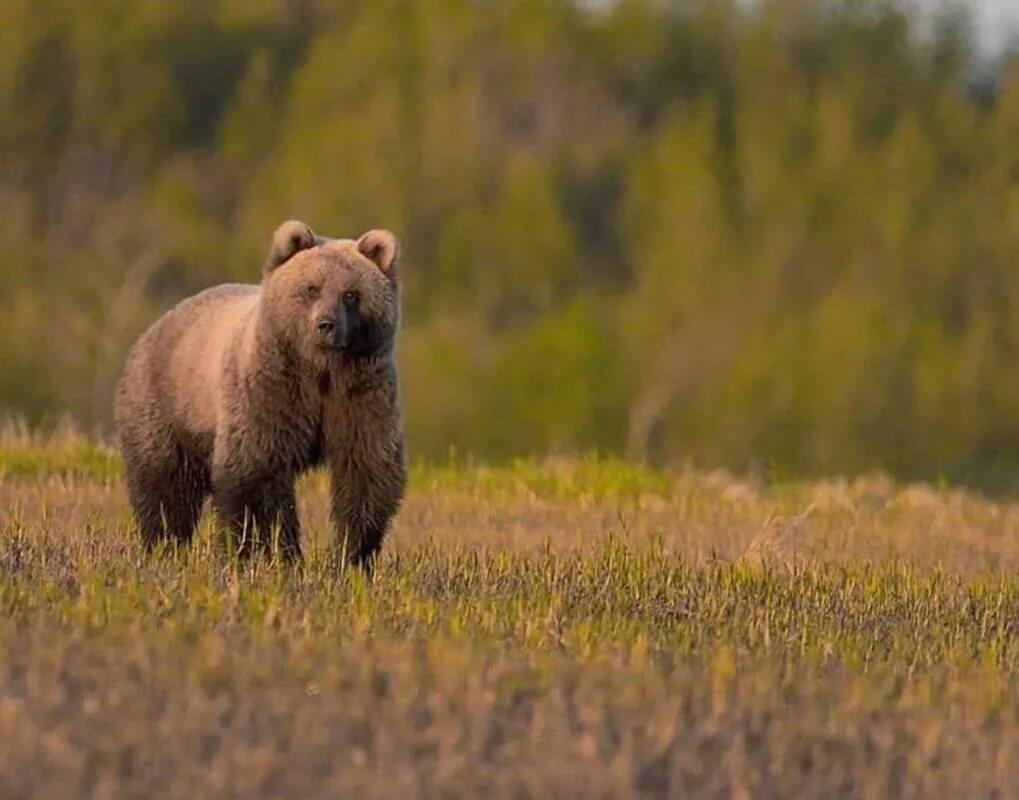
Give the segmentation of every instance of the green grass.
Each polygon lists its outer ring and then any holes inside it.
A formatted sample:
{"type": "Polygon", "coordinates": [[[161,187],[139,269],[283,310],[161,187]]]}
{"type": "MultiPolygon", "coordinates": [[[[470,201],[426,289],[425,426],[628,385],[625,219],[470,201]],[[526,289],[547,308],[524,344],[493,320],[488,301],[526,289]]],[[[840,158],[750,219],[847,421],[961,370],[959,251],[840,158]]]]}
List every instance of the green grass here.
{"type": "Polygon", "coordinates": [[[123,468],[119,457],[113,446],[94,442],[71,431],[63,429],[49,436],[42,436],[31,433],[19,427],[0,427],[0,478],[34,479],[58,475],[105,481],[119,477],[123,468]]]}
{"type": "MultiPolygon", "coordinates": [[[[479,466],[467,461],[452,460],[442,465],[417,463],[411,469],[410,482],[412,487],[435,491],[454,489],[492,494],[527,493],[563,499],[627,497],[634,498],[647,494],[667,494],[670,488],[670,478],[666,473],[612,459],[589,457],[580,460],[557,461],[553,460],[519,459],[503,466],[479,466]]],[[[58,475],[99,481],[116,479],[122,474],[122,464],[115,448],[108,443],[98,443],[69,430],[61,430],[47,437],[31,433],[21,428],[0,428],[0,478],[35,479],[58,475]]]]}
{"type": "Polygon", "coordinates": [[[329,550],[327,497],[320,477],[305,481],[300,498],[309,556],[300,570],[233,562],[216,546],[206,523],[192,547],[146,559],[137,545],[111,451],[71,437],[49,440],[9,435],[0,441],[0,706],[0,797],[327,797],[621,797],[644,796],[763,797],[1013,796],[1019,777],[1019,509],[946,488],[902,487],[881,478],[772,487],[719,474],[661,473],[600,461],[523,462],[503,467],[417,466],[405,507],[372,580],[337,568],[329,550]]]}

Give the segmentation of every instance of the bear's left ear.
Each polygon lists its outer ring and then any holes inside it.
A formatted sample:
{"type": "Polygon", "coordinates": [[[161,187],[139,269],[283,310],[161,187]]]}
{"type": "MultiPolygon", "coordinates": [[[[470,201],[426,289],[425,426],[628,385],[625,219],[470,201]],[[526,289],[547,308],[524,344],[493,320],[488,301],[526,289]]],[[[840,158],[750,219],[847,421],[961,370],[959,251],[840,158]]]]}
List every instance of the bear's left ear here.
{"type": "Polygon", "coordinates": [[[362,235],[357,242],[359,252],[373,262],[388,277],[393,278],[395,274],[395,268],[399,250],[398,244],[394,234],[386,230],[371,230],[362,235]]]}

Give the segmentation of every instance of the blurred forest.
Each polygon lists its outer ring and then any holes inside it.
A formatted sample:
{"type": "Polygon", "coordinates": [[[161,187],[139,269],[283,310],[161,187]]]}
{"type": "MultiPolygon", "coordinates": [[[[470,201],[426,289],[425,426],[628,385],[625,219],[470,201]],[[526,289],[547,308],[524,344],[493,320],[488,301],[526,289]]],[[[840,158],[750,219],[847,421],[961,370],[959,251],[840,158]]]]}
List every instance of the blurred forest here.
{"type": "Polygon", "coordinates": [[[179,298],[224,280],[257,281],[273,228],[286,217],[301,217],[325,235],[349,236],[380,225],[395,230],[403,241],[405,322],[399,345],[403,394],[413,455],[443,459],[451,449],[491,460],[531,453],[596,451],[661,462],[684,460],[795,474],[887,468],[902,476],[1019,476],[1019,61],[1005,59],[978,83],[964,20],[924,27],[888,3],[800,0],[574,3],[563,0],[90,0],[3,0],[0,11],[0,414],[44,425],[66,412],[88,430],[109,431],[111,389],[133,337],[179,298]]]}

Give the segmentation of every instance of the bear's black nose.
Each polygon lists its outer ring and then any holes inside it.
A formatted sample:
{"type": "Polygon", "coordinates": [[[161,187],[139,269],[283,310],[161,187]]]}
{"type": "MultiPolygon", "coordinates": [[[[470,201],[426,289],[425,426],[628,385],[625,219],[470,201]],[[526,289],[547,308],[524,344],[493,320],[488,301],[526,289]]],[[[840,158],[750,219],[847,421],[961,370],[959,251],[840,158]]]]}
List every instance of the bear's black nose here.
{"type": "Polygon", "coordinates": [[[337,330],[337,324],[336,320],[329,318],[321,318],[317,323],[317,329],[319,334],[320,342],[324,345],[331,348],[335,347],[337,343],[336,340],[338,335],[337,330]]]}
{"type": "Polygon", "coordinates": [[[320,334],[327,337],[332,335],[336,326],[334,321],[330,319],[323,319],[318,322],[317,327],[320,334]]]}

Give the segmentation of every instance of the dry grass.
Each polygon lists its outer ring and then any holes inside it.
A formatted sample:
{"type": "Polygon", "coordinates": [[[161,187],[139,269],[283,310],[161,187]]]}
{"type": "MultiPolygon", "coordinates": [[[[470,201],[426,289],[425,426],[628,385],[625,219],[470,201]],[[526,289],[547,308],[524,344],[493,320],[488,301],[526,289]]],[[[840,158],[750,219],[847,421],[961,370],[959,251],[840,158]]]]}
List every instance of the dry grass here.
{"type": "Polygon", "coordinates": [[[145,560],[137,548],[112,453],[68,433],[48,440],[10,431],[0,438],[0,790],[0,797],[618,797],[645,796],[764,797],[1015,797],[1019,767],[1019,509],[960,492],[896,486],[878,477],[847,483],[763,486],[718,474],[665,475],[611,463],[524,463],[500,469],[421,469],[374,581],[335,571],[327,557],[326,501],[321,478],[308,480],[301,495],[311,554],[299,573],[229,562],[205,529],[191,550],[145,560]]]}

